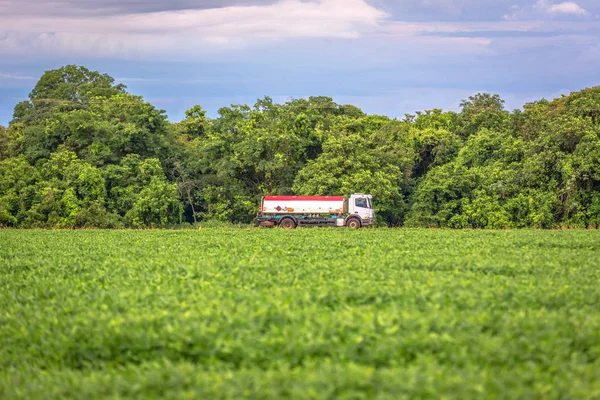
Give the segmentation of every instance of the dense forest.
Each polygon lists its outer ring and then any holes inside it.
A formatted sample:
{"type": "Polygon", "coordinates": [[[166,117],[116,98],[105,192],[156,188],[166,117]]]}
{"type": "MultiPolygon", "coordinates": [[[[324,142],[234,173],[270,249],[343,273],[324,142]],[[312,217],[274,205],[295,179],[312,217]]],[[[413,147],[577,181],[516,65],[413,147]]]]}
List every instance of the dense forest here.
{"type": "Polygon", "coordinates": [[[17,104],[8,127],[0,127],[0,227],[155,227],[180,226],[201,221],[250,222],[257,212],[260,199],[265,194],[344,195],[356,192],[372,193],[380,222],[392,226],[467,228],[576,227],[600,227],[600,85],[550,101],[546,100],[525,104],[522,110],[507,111],[500,96],[482,93],[462,101],[460,113],[434,109],[395,119],[377,115],[368,115],[355,106],[336,104],[330,97],[313,97],[276,104],[266,96],[252,105],[235,105],[221,108],[212,120],[199,105],[190,108],[181,122],[169,122],[165,113],[132,93],[108,75],[70,65],[44,73],[33,89],[28,100],[17,104]]]}

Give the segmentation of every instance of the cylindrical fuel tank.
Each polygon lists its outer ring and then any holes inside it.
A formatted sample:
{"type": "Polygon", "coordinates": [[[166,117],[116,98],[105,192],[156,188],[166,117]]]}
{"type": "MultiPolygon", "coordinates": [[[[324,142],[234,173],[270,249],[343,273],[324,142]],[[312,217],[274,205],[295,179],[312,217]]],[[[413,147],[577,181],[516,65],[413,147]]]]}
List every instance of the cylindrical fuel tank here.
{"type": "Polygon", "coordinates": [[[344,212],[344,196],[266,196],[263,201],[263,214],[338,214],[344,212]]]}

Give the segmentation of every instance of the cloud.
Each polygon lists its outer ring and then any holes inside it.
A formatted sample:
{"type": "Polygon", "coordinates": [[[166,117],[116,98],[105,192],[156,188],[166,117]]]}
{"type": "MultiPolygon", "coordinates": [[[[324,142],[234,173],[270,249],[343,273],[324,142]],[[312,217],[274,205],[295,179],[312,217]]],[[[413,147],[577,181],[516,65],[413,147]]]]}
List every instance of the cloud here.
{"type": "Polygon", "coordinates": [[[274,3],[278,0],[171,0],[167,1],[160,0],[42,0],[0,0],[0,15],[25,15],[68,16],[110,15],[125,14],[133,14],[168,11],[195,10],[219,8],[234,6],[245,6],[268,5],[274,3]]]}
{"type": "Polygon", "coordinates": [[[26,76],[11,74],[4,73],[0,72],[0,80],[35,80],[36,78],[30,76],[26,76]]]}
{"type": "Polygon", "coordinates": [[[259,6],[234,6],[198,10],[164,11],[159,12],[77,17],[71,16],[12,15],[0,14],[0,52],[40,52],[100,56],[135,57],[141,55],[178,53],[197,54],[216,49],[244,47],[262,42],[292,38],[356,38],[378,29],[380,22],[386,18],[387,14],[362,0],[323,0],[308,2],[300,0],[285,0],[275,4],[259,6]]]}
{"type": "Polygon", "coordinates": [[[236,83],[248,82],[249,78],[239,79],[229,77],[226,79],[211,78],[193,79],[169,78],[171,79],[163,78],[154,78],[132,77],[116,77],[115,81],[130,84],[128,83],[141,84],[184,84],[188,85],[201,84],[211,84],[236,83]]]}
{"type": "Polygon", "coordinates": [[[479,39],[497,39],[519,37],[534,37],[547,38],[563,36],[585,36],[596,37],[600,30],[597,23],[593,21],[545,21],[540,19],[532,20],[520,20],[511,19],[502,21],[450,22],[430,22],[414,23],[394,22],[388,23],[385,29],[387,35],[417,39],[423,37],[479,39]]]}
{"type": "Polygon", "coordinates": [[[538,0],[534,7],[543,11],[544,12],[552,14],[569,14],[581,16],[587,14],[587,11],[577,4],[573,2],[566,2],[555,4],[550,3],[548,0],[538,0]]]}
{"type": "Polygon", "coordinates": [[[371,4],[376,5],[392,14],[403,21],[422,22],[427,21],[492,21],[502,17],[514,2],[534,1],[536,0],[370,0],[371,4]]]}
{"type": "MultiPolygon", "coordinates": [[[[35,7],[20,7],[15,0],[0,0],[0,53],[9,55],[26,54],[66,59],[85,57],[134,60],[150,59],[196,60],[206,58],[250,56],[258,52],[268,54],[274,42],[284,42],[292,46],[305,39],[374,39],[363,51],[367,51],[379,40],[388,40],[419,53],[486,53],[492,44],[503,37],[547,37],[581,33],[580,27],[566,32],[560,27],[565,21],[556,19],[562,16],[576,17],[582,25],[591,21],[578,19],[586,10],[573,2],[553,3],[549,0],[541,0],[523,7],[518,6],[502,21],[473,20],[467,21],[394,21],[384,10],[390,0],[249,0],[175,0],[168,2],[156,0],[21,0],[25,4],[40,3],[35,7]],[[543,22],[557,25],[550,27],[543,22]]],[[[445,12],[463,14],[468,10],[490,7],[498,2],[508,6],[508,0],[420,0],[399,0],[393,4],[418,4],[429,9],[442,8],[445,12]]],[[[587,0],[576,0],[588,8],[587,0]]],[[[385,59],[386,55],[373,55],[377,59],[385,59]]],[[[321,41],[312,41],[315,47],[321,41]]]]}
{"type": "Polygon", "coordinates": [[[535,19],[549,16],[558,17],[562,16],[581,17],[588,15],[588,11],[576,3],[568,1],[569,2],[554,3],[549,0],[537,0],[537,2],[531,6],[523,7],[516,5],[512,5],[512,12],[504,16],[504,20],[514,20],[535,19]]]}

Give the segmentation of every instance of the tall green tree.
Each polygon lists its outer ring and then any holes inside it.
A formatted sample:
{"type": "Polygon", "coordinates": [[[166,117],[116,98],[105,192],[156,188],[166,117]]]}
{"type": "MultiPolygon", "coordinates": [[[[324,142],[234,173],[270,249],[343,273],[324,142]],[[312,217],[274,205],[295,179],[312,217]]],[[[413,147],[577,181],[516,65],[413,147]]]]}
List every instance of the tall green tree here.
{"type": "Polygon", "coordinates": [[[13,122],[30,122],[43,119],[54,109],[69,110],[85,108],[93,98],[108,98],[121,93],[125,93],[126,86],[122,84],[115,84],[114,78],[96,71],[91,71],[84,67],[73,65],[67,65],[58,69],[46,71],[34,87],[29,96],[29,100],[17,104],[14,109],[13,122]]]}

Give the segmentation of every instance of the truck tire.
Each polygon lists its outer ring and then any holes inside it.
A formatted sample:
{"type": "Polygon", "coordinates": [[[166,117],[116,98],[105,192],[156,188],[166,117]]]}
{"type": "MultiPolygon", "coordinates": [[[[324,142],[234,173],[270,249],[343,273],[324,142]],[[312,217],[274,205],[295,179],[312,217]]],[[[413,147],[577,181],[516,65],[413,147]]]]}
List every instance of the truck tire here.
{"type": "Polygon", "coordinates": [[[284,218],[280,221],[279,225],[281,228],[286,229],[294,229],[296,228],[296,224],[294,220],[291,218],[284,218]]]}
{"type": "Polygon", "coordinates": [[[357,229],[361,228],[361,222],[359,219],[355,218],[351,218],[347,221],[346,226],[349,228],[353,229],[357,229]]]}

